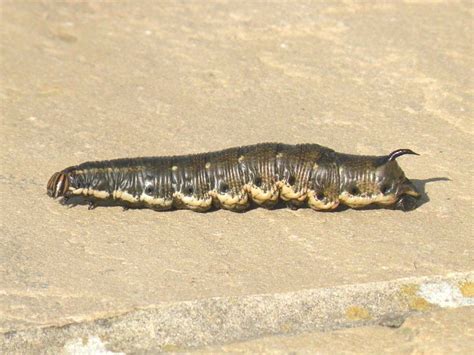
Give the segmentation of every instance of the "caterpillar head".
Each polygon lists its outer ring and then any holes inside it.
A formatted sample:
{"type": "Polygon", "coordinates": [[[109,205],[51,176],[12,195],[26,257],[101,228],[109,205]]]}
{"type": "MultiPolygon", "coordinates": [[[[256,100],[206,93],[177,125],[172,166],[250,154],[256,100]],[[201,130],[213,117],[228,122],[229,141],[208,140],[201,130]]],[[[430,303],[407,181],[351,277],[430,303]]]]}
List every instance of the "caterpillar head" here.
{"type": "Polygon", "coordinates": [[[52,175],[48,182],[47,187],[47,193],[49,197],[57,198],[65,195],[69,189],[70,183],[68,174],[64,172],[57,172],[52,175]]]}
{"type": "Polygon", "coordinates": [[[342,203],[354,208],[363,207],[372,204],[376,204],[384,206],[389,206],[406,211],[413,210],[417,205],[417,198],[421,197],[414,185],[406,176],[396,161],[399,156],[407,154],[419,155],[408,149],[399,149],[386,156],[365,156],[361,157],[355,156],[345,156],[340,167],[340,175],[341,179],[340,194],[339,198],[342,203]]]}
{"type": "Polygon", "coordinates": [[[71,190],[78,188],[77,179],[73,173],[75,167],[70,167],[59,172],[54,173],[49,180],[47,184],[47,195],[53,198],[66,197],[71,194],[71,190]]]}

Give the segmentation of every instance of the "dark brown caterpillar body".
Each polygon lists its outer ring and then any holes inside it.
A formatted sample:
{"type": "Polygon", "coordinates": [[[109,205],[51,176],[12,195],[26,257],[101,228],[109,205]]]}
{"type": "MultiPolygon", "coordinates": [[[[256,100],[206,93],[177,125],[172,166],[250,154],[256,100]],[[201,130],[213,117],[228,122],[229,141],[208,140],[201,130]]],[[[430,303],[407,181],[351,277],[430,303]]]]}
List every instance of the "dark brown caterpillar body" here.
{"type": "Polygon", "coordinates": [[[314,144],[290,145],[275,143],[264,143],[255,145],[232,148],[215,152],[181,156],[122,159],[84,163],[53,174],[47,185],[47,194],[52,197],[80,197],[88,201],[91,208],[101,201],[108,200],[125,207],[141,207],[163,210],[175,208],[185,208],[202,212],[214,207],[237,211],[246,210],[252,201],[260,206],[271,208],[281,199],[292,208],[297,208],[306,204],[316,210],[332,210],[343,204],[353,208],[363,207],[372,204],[410,210],[416,208],[416,200],[420,195],[413,185],[405,176],[395,159],[403,154],[417,154],[407,149],[400,149],[386,156],[360,156],[337,153],[331,149],[314,144]]]}

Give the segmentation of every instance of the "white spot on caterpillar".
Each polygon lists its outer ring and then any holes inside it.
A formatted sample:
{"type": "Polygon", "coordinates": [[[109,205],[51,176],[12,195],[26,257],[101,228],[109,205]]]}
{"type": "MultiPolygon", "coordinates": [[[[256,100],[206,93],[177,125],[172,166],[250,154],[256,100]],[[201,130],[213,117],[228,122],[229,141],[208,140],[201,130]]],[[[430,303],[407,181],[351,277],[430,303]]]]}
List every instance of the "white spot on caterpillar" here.
{"type": "Polygon", "coordinates": [[[205,168],[208,169],[211,167],[211,164],[212,163],[208,162],[205,164],[205,168]]]}
{"type": "Polygon", "coordinates": [[[171,170],[173,171],[177,171],[178,170],[178,166],[172,166],[171,170]]]}
{"type": "Polygon", "coordinates": [[[242,163],[245,157],[243,155],[239,157],[238,160],[239,163],[242,163]]]}

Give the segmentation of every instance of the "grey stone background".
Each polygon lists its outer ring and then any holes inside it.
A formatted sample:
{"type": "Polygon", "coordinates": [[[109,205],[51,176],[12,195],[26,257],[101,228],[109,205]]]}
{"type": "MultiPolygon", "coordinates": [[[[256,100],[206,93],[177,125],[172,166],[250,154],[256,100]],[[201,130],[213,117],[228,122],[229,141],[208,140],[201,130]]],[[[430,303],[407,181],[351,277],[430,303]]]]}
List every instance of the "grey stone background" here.
{"type": "MultiPolygon", "coordinates": [[[[213,297],[240,297],[388,281],[402,278],[471,273],[473,269],[472,206],[473,2],[442,1],[436,2],[414,1],[381,3],[300,1],[296,2],[212,1],[116,3],[35,1],[27,2],[2,1],[0,35],[1,55],[0,190],[1,196],[0,235],[0,330],[5,334],[93,321],[144,308],[160,307],[169,303],[204,300],[213,297]],[[296,211],[256,209],[242,215],[223,211],[203,214],[181,211],[161,213],[146,210],[122,212],[121,208],[66,208],[46,196],[46,182],[53,172],[84,161],[125,157],[193,153],[267,141],[322,144],[345,153],[383,155],[397,148],[411,148],[422,156],[401,158],[399,163],[425,194],[422,206],[410,213],[382,210],[319,213],[306,209],[296,211]]],[[[472,321],[460,328],[468,330],[473,328],[472,321]]]]}

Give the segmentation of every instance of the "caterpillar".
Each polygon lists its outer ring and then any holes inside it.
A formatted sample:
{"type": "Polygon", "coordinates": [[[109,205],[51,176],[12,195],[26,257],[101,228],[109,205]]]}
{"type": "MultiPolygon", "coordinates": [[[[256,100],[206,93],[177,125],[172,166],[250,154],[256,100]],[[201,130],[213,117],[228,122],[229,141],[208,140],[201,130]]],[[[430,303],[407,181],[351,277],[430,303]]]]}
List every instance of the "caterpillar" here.
{"type": "Polygon", "coordinates": [[[219,151],[189,155],[158,157],[148,157],[87,162],[67,168],[52,175],[47,184],[47,194],[54,198],[62,197],[64,202],[75,196],[89,204],[89,210],[107,201],[126,208],[150,208],[154,210],[186,209],[203,212],[215,207],[233,211],[244,211],[254,204],[271,209],[281,200],[290,208],[295,209],[306,205],[315,210],[323,211],[333,210],[343,205],[353,208],[360,208],[374,204],[378,206],[408,211],[416,208],[420,194],[396,162],[396,158],[406,154],[419,155],[409,149],[398,149],[385,156],[368,156],[344,154],[316,144],[291,145],[278,143],[263,143],[254,145],[231,148],[219,151]]]}

